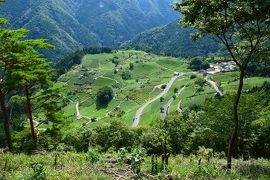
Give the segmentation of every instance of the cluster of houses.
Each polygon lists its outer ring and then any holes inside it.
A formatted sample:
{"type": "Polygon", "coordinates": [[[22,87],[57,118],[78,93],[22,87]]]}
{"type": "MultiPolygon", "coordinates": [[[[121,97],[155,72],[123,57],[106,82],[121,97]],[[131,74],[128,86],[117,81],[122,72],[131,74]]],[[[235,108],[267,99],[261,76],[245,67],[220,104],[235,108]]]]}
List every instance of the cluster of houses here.
{"type": "Polygon", "coordinates": [[[205,72],[209,74],[215,74],[221,72],[226,72],[233,71],[235,69],[236,65],[236,63],[232,61],[225,61],[214,65],[210,65],[210,67],[203,72],[205,72]]]}

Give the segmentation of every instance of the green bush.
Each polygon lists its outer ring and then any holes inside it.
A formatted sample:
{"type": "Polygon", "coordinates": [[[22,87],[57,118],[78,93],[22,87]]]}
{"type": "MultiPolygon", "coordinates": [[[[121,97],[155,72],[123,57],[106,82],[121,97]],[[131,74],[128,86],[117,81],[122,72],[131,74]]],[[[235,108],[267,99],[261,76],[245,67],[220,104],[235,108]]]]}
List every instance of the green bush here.
{"type": "Polygon", "coordinates": [[[194,79],[198,77],[197,76],[196,74],[192,74],[190,77],[190,79],[194,79]]]}
{"type": "Polygon", "coordinates": [[[99,106],[106,106],[113,98],[113,89],[110,87],[106,86],[104,87],[99,89],[96,96],[97,104],[99,106]]]}
{"type": "Polygon", "coordinates": [[[162,90],[163,88],[163,90],[168,86],[165,84],[164,83],[161,87],[162,90]]]}
{"type": "Polygon", "coordinates": [[[28,154],[29,154],[36,148],[32,140],[31,135],[30,129],[24,129],[23,131],[16,133],[13,139],[14,143],[14,149],[19,152],[24,152],[28,154]]]}
{"type": "Polygon", "coordinates": [[[123,72],[122,75],[121,75],[123,80],[127,80],[131,79],[131,72],[127,70],[123,72]]]}
{"type": "Polygon", "coordinates": [[[119,57],[115,57],[112,59],[112,63],[116,65],[114,66],[118,66],[120,62],[121,61],[117,58],[119,57]]]}
{"type": "Polygon", "coordinates": [[[65,144],[67,148],[72,150],[73,148],[78,152],[87,152],[90,145],[94,144],[95,138],[95,132],[92,130],[85,128],[81,128],[74,132],[70,132],[64,136],[63,141],[65,144]]]}
{"type": "Polygon", "coordinates": [[[93,149],[89,149],[87,153],[86,154],[86,160],[92,163],[95,163],[99,161],[101,157],[99,153],[93,149]]]}
{"type": "Polygon", "coordinates": [[[202,78],[198,78],[195,80],[195,84],[201,87],[203,87],[205,85],[206,81],[202,78]]]}
{"type": "Polygon", "coordinates": [[[129,69],[132,70],[134,69],[134,64],[132,63],[129,64],[129,69]]]}
{"type": "Polygon", "coordinates": [[[144,158],[146,154],[145,151],[146,150],[142,148],[138,148],[132,149],[130,153],[129,152],[126,148],[123,148],[119,149],[117,154],[118,158],[118,161],[123,162],[127,162],[131,164],[131,167],[133,171],[137,174],[140,174],[141,170],[141,166],[143,161],[144,163],[144,158]]]}
{"type": "MultiPolygon", "coordinates": [[[[178,113],[173,113],[162,121],[159,122],[158,126],[164,133],[168,138],[168,146],[172,148],[171,149],[174,154],[187,153],[188,155],[190,147],[189,149],[190,138],[196,126],[195,120],[197,119],[196,114],[187,112],[186,111],[188,110],[184,110],[180,116],[179,115],[178,113]]],[[[161,133],[157,133],[157,136],[160,136],[161,133]]]]}
{"type": "Polygon", "coordinates": [[[161,97],[160,100],[160,102],[164,102],[164,97],[161,97]]]}
{"type": "Polygon", "coordinates": [[[190,63],[189,62],[189,67],[187,68],[194,70],[199,70],[203,69],[205,70],[209,68],[210,66],[210,64],[206,61],[201,58],[197,57],[193,59],[192,59],[190,63]]]}
{"type": "Polygon", "coordinates": [[[33,172],[30,179],[33,180],[46,180],[46,176],[45,169],[43,165],[38,163],[34,163],[30,165],[32,166],[31,167],[33,171],[33,172]]]}
{"type": "Polygon", "coordinates": [[[132,147],[135,140],[134,133],[130,128],[126,126],[122,123],[118,121],[114,121],[109,125],[105,125],[97,127],[95,130],[97,133],[97,145],[101,146],[104,151],[106,151],[111,148],[115,148],[117,150],[124,147],[132,147]]]}
{"type": "Polygon", "coordinates": [[[144,163],[144,158],[145,154],[146,154],[144,149],[140,148],[136,148],[132,150],[131,157],[131,165],[132,169],[135,173],[140,174],[141,172],[141,166],[143,161],[144,163]]]}
{"type": "Polygon", "coordinates": [[[163,150],[164,140],[165,140],[165,136],[163,131],[157,128],[151,128],[145,131],[144,131],[140,137],[140,141],[143,148],[146,149],[147,153],[147,154],[151,155],[152,154],[162,154],[163,150]]]}

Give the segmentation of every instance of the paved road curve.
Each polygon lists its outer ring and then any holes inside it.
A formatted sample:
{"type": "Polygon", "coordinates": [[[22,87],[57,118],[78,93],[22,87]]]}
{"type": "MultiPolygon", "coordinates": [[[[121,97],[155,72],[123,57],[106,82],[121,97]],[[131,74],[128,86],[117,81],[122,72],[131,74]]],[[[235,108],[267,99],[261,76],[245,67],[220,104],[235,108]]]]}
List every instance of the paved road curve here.
{"type": "Polygon", "coordinates": [[[155,101],[159,99],[163,96],[167,94],[172,85],[176,79],[184,75],[184,73],[180,73],[179,75],[172,77],[170,81],[168,83],[165,89],[158,95],[154,98],[150,100],[140,107],[137,111],[133,122],[132,127],[137,127],[140,121],[141,117],[142,114],[145,108],[149,105],[155,101]]]}
{"type": "Polygon", "coordinates": [[[221,91],[223,90],[220,90],[217,83],[213,81],[207,76],[206,75],[205,79],[215,90],[220,96],[223,96],[225,94],[221,91]]]}
{"type": "MultiPolygon", "coordinates": [[[[161,117],[164,118],[169,115],[169,110],[171,105],[175,99],[172,97],[163,108],[164,108],[163,113],[161,113],[161,117]]],[[[177,93],[175,93],[176,98],[184,91],[185,87],[181,88],[180,91],[179,89],[177,93]]]]}

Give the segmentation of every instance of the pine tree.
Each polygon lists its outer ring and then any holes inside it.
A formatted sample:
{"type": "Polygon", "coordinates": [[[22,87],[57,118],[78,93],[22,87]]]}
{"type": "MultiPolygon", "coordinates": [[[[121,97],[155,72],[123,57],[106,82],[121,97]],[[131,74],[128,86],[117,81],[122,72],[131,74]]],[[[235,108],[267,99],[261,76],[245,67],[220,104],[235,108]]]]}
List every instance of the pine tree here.
{"type": "Polygon", "coordinates": [[[31,108],[31,96],[29,88],[37,82],[49,84],[50,80],[49,73],[52,71],[49,67],[50,63],[46,62],[46,60],[38,53],[37,48],[51,48],[53,47],[45,42],[47,41],[42,39],[34,40],[24,40],[27,36],[28,31],[25,29],[19,29],[15,30],[5,29],[3,26],[9,22],[1,17],[0,22],[0,100],[1,110],[3,115],[4,121],[5,136],[9,149],[12,150],[12,144],[10,128],[10,120],[8,116],[5,102],[6,98],[6,94],[11,90],[15,90],[23,87],[24,89],[27,101],[26,103],[27,107],[27,112],[31,127],[32,137],[34,143],[36,142],[36,138],[34,130],[33,120],[31,108]]]}
{"type": "Polygon", "coordinates": [[[36,144],[37,138],[35,133],[35,129],[33,119],[31,104],[31,87],[36,87],[40,82],[42,86],[47,86],[51,83],[51,79],[49,75],[52,71],[49,67],[50,63],[46,61],[46,59],[41,56],[34,48],[51,48],[52,46],[46,43],[46,40],[39,39],[37,40],[27,40],[19,41],[17,47],[18,51],[15,55],[17,62],[11,65],[7,71],[7,75],[9,80],[7,84],[14,89],[23,87],[25,93],[26,101],[26,109],[30,124],[33,143],[36,144]]]}
{"type": "Polygon", "coordinates": [[[16,57],[15,59],[14,53],[16,50],[15,45],[17,40],[24,37],[25,30],[21,29],[15,30],[5,30],[3,26],[9,22],[6,19],[0,18],[0,102],[1,110],[4,121],[4,125],[5,137],[7,145],[10,151],[13,149],[11,136],[10,121],[7,111],[6,102],[5,104],[6,96],[6,95],[10,89],[7,87],[7,83],[8,79],[6,75],[8,70],[10,66],[11,65],[16,62],[16,57]]]}

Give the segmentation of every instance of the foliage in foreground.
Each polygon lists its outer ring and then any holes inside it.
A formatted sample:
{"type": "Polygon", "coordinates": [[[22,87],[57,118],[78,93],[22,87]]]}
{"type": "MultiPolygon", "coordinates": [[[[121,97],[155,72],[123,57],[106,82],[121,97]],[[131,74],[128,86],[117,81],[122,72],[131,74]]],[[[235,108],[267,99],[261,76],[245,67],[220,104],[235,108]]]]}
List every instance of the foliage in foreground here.
{"type": "Polygon", "coordinates": [[[0,166],[1,170],[0,179],[11,179],[15,180],[20,179],[40,179],[38,180],[47,179],[116,179],[121,177],[123,178],[146,179],[167,179],[171,178],[176,179],[194,179],[198,178],[213,179],[266,179],[270,178],[270,161],[263,159],[251,159],[247,161],[244,161],[240,159],[236,161],[231,172],[225,170],[225,159],[220,159],[219,154],[209,153],[209,149],[201,148],[196,155],[185,157],[181,155],[180,156],[170,157],[167,170],[161,170],[161,158],[158,159],[157,167],[158,171],[154,173],[150,171],[152,170],[151,156],[139,156],[138,152],[135,148],[133,152],[123,151],[101,154],[95,150],[90,150],[86,153],[77,153],[69,152],[67,153],[58,151],[47,154],[32,155],[32,156],[21,154],[14,155],[10,154],[5,154],[0,156],[0,166]],[[141,161],[140,166],[130,165],[124,160],[128,158],[134,158],[133,162],[137,165],[136,162],[141,161]],[[137,170],[137,174],[133,172],[137,170]]]}
{"type": "MultiPolygon", "coordinates": [[[[177,155],[178,154],[190,155],[196,153],[200,146],[213,149],[216,152],[225,152],[229,137],[229,132],[231,117],[231,101],[233,97],[228,94],[222,98],[218,97],[216,98],[208,99],[204,105],[183,109],[182,113],[175,112],[163,120],[161,120],[151,127],[140,127],[133,129],[125,125],[120,121],[113,121],[111,124],[94,127],[84,124],[76,129],[69,129],[69,125],[53,126],[44,131],[39,131],[38,142],[38,150],[51,151],[61,148],[65,151],[87,152],[89,147],[94,147],[103,152],[125,148],[130,149],[138,147],[143,147],[148,155],[161,155],[165,144],[170,153],[177,155]]],[[[241,100],[240,107],[240,119],[241,127],[238,142],[238,147],[235,151],[234,157],[255,158],[261,157],[268,158],[270,157],[268,138],[270,130],[269,115],[269,97],[270,87],[269,83],[265,83],[263,87],[256,87],[246,92],[241,100]]],[[[30,142],[29,133],[25,127],[25,128],[16,134],[14,139],[16,151],[29,153],[33,150],[30,142]]]]}

